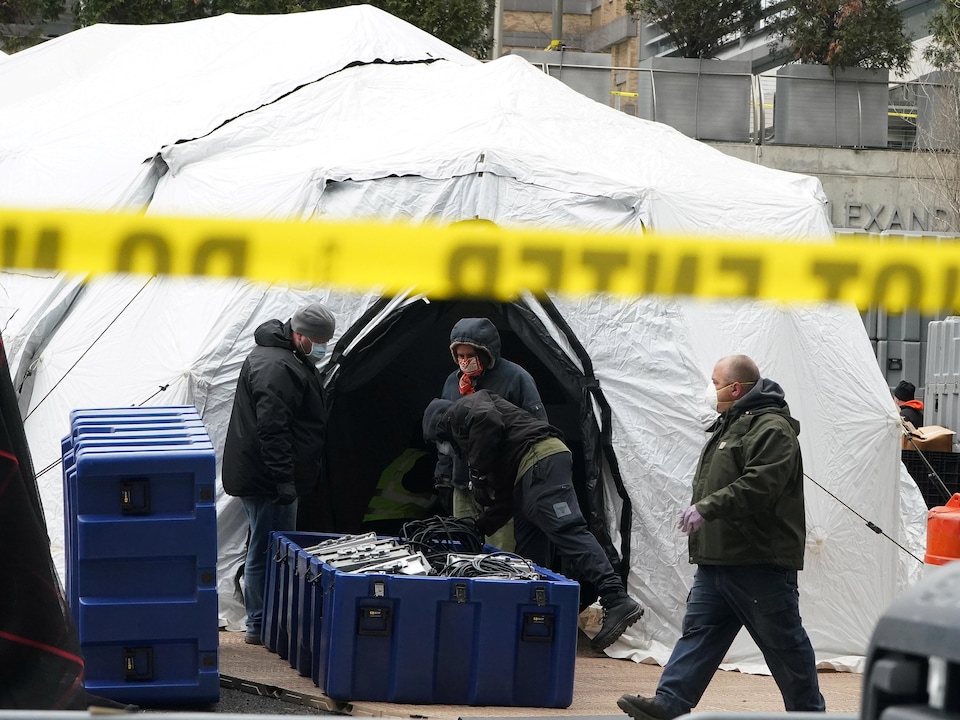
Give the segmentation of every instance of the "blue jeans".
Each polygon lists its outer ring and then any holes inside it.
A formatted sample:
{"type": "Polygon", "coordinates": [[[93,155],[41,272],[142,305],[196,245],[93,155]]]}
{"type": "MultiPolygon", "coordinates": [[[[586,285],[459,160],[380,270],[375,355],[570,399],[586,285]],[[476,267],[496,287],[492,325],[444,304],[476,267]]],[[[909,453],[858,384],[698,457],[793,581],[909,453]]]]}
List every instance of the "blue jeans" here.
{"type": "Polygon", "coordinates": [[[246,624],[246,635],[259,637],[261,635],[265,585],[265,575],[270,531],[292,531],[296,529],[297,501],[287,505],[274,505],[270,497],[241,497],[249,522],[250,528],[244,572],[244,600],[247,617],[246,624]]]}
{"type": "Polygon", "coordinates": [[[657,690],[657,701],[665,710],[678,715],[688,713],[698,702],[741,628],[745,627],[758,646],[781,692],[786,711],[825,711],[825,702],[819,690],[814,651],[801,622],[796,571],[772,565],[740,566],[714,566],[700,565],[687,601],[681,636],[661,676],[657,690]]]}

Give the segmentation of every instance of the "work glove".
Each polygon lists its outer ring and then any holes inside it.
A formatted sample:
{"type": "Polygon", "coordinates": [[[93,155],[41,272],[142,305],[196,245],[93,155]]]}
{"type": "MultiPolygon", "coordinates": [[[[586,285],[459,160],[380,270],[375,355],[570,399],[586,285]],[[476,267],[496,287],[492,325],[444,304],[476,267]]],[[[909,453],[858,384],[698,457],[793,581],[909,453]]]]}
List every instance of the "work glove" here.
{"type": "Polygon", "coordinates": [[[681,515],[677,526],[688,536],[700,529],[705,521],[694,504],[685,509],[681,515]]]}
{"type": "Polygon", "coordinates": [[[288,505],[293,503],[297,498],[297,491],[295,483],[291,482],[277,483],[277,495],[272,502],[277,505],[288,505]]]}
{"type": "Polygon", "coordinates": [[[469,473],[470,481],[469,487],[475,501],[482,507],[486,507],[492,504],[494,499],[485,475],[481,475],[476,469],[471,468],[469,473]]]}
{"type": "Polygon", "coordinates": [[[476,487],[477,485],[481,485],[485,484],[486,476],[480,473],[479,471],[472,467],[469,467],[469,479],[472,486],[476,487]]]}

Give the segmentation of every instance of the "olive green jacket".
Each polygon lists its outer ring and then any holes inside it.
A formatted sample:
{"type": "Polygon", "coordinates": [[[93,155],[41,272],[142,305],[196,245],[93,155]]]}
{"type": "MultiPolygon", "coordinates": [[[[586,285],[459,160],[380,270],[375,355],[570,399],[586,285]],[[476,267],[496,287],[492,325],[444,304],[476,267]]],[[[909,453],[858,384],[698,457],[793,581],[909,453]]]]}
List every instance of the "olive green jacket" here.
{"type": "Polygon", "coordinates": [[[705,565],[734,565],[773,564],[796,570],[802,569],[805,543],[805,520],[802,460],[798,441],[799,423],[791,416],[780,385],[768,379],[762,379],[752,390],[721,415],[707,431],[712,433],[703,451],[694,477],[692,501],[706,523],[689,537],[689,558],[691,563],[705,565]]]}

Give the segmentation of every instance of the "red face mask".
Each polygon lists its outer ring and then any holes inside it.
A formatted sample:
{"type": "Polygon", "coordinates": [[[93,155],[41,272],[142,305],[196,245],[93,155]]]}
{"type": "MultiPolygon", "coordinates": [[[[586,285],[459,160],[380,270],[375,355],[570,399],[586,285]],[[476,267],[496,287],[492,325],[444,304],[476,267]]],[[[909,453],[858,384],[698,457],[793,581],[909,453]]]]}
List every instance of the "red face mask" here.
{"type": "Polygon", "coordinates": [[[461,395],[472,394],[475,390],[472,380],[472,378],[480,375],[483,371],[483,367],[478,357],[472,357],[458,359],[458,364],[461,370],[462,374],[460,378],[459,387],[461,395]]]}
{"type": "Polygon", "coordinates": [[[481,373],[483,369],[478,357],[476,356],[467,358],[463,358],[458,361],[459,366],[464,375],[475,376],[481,373]]]}

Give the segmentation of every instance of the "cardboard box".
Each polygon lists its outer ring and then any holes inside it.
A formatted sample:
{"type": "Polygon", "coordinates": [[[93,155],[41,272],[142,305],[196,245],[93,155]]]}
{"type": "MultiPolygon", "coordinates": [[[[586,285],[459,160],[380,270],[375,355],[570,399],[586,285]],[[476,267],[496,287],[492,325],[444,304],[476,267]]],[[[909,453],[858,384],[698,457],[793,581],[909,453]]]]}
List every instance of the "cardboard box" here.
{"type": "Polygon", "coordinates": [[[955,432],[941,426],[924,426],[916,429],[916,435],[909,437],[904,435],[902,439],[902,449],[935,452],[952,452],[955,432]]]}

